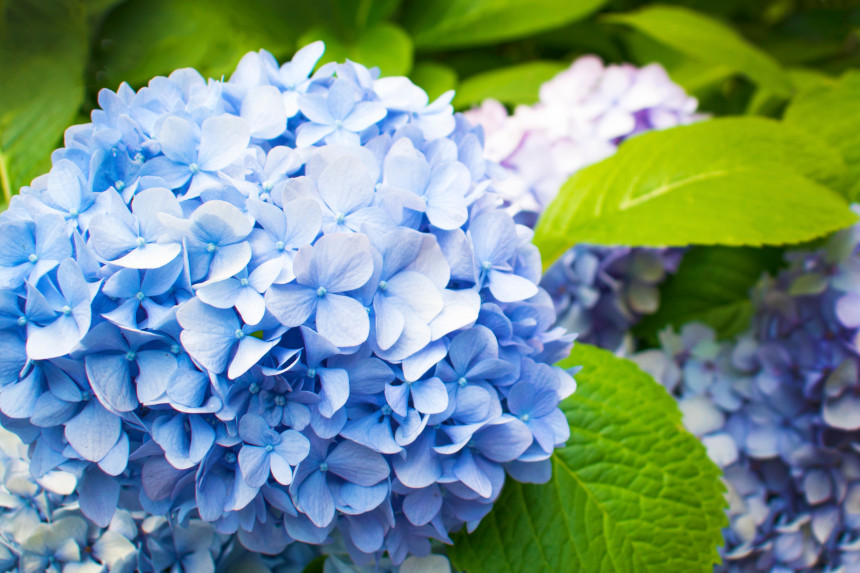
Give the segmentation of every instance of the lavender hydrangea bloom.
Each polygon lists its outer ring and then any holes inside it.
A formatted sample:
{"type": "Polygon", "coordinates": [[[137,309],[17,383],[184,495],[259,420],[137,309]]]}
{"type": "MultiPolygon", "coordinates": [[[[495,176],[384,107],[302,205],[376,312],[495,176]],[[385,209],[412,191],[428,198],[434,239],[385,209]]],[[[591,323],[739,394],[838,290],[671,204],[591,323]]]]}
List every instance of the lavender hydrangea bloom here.
{"type": "MultiPolygon", "coordinates": [[[[569,373],[550,365],[567,354],[573,337],[553,326],[554,314],[547,293],[539,287],[540,260],[529,231],[496,206],[478,129],[451,110],[449,93],[435,102],[405,78],[385,78],[355,63],[329,64],[310,75],[324,48],[312,43],[280,68],[266,51],[247,55],[229,82],[207,81],[193,70],[179,70],[136,93],[127,86],[101,93],[91,124],[71,128],[50,172],[27,186],[0,217],[0,409],[3,424],[29,444],[29,474],[43,482],[60,471],[75,481],[64,495],[80,506],[62,534],[45,527],[25,558],[35,563],[99,555],[78,550],[87,539],[103,539],[120,519],[139,569],[212,571],[243,559],[225,546],[278,556],[264,566],[298,567],[287,549],[294,540],[320,545],[338,538],[349,558],[362,565],[382,559],[403,571],[467,522],[473,528],[492,506],[507,475],[545,481],[547,457],[569,437],[557,406],[576,386],[569,373]]],[[[24,559],[20,542],[8,559],[24,559]]]]}
{"type": "Polygon", "coordinates": [[[860,357],[856,342],[860,325],[853,320],[860,265],[860,228],[839,232],[821,251],[789,253],[789,267],[774,278],[765,277],[753,294],[757,312],[750,331],[733,341],[717,342],[713,331],[700,324],[685,325],[679,334],[669,331],[662,334],[663,349],[641,352],[635,360],[677,395],[687,428],[702,439],[714,461],[724,468],[729,494],[729,526],[725,531],[724,564],[720,570],[742,573],[761,570],[784,571],[853,571],[860,555],[860,460],[856,448],[856,435],[860,425],[860,357]]]}
{"type": "MultiPolygon", "coordinates": [[[[503,169],[505,177],[495,186],[508,210],[520,222],[533,227],[540,214],[554,198],[562,184],[576,171],[612,154],[621,142],[642,132],[690,123],[704,117],[695,113],[697,102],[669,79],[662,67],[652,64],[640,69],[628,64],[604,66],[596,56],[584,56],[540,88],[540,102],[532,106],[519,105],[511,116],[499,102],[489,100],[465,115],[484,127],[486,155],[503,169]]],[[[655,312],[659,302],[656,285],[677,269],[682,251],[674,249],[611,248],[577,244],[546,272],[541,284],[552,296],[561,325],[578,334],[580,340],[613,350],[630,351],[632,342],[627,333],[642,315],[655,312]]]]}

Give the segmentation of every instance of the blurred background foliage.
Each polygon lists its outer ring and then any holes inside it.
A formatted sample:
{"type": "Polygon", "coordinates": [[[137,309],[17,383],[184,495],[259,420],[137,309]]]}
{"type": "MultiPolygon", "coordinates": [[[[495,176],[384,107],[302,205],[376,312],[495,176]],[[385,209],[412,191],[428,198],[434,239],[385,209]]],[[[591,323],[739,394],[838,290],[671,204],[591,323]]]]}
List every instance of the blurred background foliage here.
{"type": "Polygon", "coordinates": [[[64,128],[87,120],[102,88],[116,89],[123,80],[138,89],[151,78],[190,65],[211,78],[227,77],[245,52],[263,48],[284,61],[300,46],[320,38],[327,43],[324,61],[348,58],[379,67],[383,75],[408,75],[434,97],[449,89],[458,89],[455,105],[462,110],[491,96],[509,105],[535,102],[539,86],[581,54],[596,53],[608,62],[661,63],[674,79],[700,100],[700,109],[715,114],[778,115],[794,92],[833,82],[843,71],[860,64],[860,2],[849,0],[674,0],[659,4],[635,0],[189,0],[0,0],[0,182],[5,200],[49,166],[50,151],[60,145],[64,128]]]}

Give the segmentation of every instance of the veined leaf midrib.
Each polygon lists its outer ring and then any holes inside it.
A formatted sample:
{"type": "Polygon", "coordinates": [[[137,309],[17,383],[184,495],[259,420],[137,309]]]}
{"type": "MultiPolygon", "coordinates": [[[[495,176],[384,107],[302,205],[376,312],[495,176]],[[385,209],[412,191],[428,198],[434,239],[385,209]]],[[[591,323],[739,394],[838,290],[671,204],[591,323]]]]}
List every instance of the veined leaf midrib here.
{"type": "Polygon", "coordinates": [[[695,175],[666,184],[660,186],[642,196],[632,198],[633,189],[618,203],[617,211],[624,211],[671,192],[685,185],[699,181],[724,177],[738,172],[747,171],[752,171],[752,169],[737,168],[732,170],[726,169],[720,169],[706,172],[695,175]]]}

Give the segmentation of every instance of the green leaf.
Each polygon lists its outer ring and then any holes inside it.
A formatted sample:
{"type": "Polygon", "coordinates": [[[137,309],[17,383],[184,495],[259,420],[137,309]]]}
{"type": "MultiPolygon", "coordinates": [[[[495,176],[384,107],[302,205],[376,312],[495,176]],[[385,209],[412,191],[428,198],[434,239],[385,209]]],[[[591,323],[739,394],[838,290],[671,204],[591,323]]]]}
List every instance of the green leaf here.
{"type": "Polygon", "coordinates": [[[154,76],[167,74],[181,67],[194,67],[205,76],[218,78],[230,75],[241,57],[247,52],[265,49],[281,57],[293,51],[297,34],[295,28],[301,24],[291,13],[289,4],[270,0],[246,0],[240,3],[224,0],[201,2],[197,0],[130,0],[110,12],[103,25],[100,45],[98,82],[114,90],[123,80],[135,86],[143,86],[154,76]]]}
{"type": "Polygon", "coordinates": [[[792,93],[792,85],[787,74],[772,57],[746,40],[730,27],[712,18],[682,7],[654,4],[631,13],[606,15],[606,20],[628,25],[681,52],[704,61],[725,66],[780,95],[787,96],[792,93]]]}
{"type": "Polygon", "coordinates": [[[410,2],[405,5],[404,22],[413,37],[416,47],[423,50],[435,50],[488,44],[527,36],[538,32],[558,28],[587,16],[605,4],[606,0],[435,0],[431,2],[410,2]]]}
{"type": "Polygon", "coordinates": [[[413,82],[424,89],[428,94],[431,101],[446,91],[457,88],[458,77],[456,72],[451,68],[443,64],[431,61],[423,61],[416,64],[410,75],[413,82]]]}
{"type": "Polygon", "coordinates": [[[457,568],[472,573],[515,573],[581,571],[590,573],[629,572],[689,573],[711,571],[718,560],[717,547],[722,541],[721,529],[725,524],[723,489],[718,468],[707,458],[703,445],[683,428],[675,400],[633,363],[586,344],[577,344],[564,366],[582,365],[576,393],[561,405],[572,430],[567,444],[553,455],[553,479],[546,485],[521,484],[509,479],[493,509],[471,535],[459,534],[448,552],[457,568]]]}
{"type": "Polygon", "coordinates": [[[749,117],[716,119],[666,130],[645,133],[622,144],[614,156],[582,170],[568,180],[538,222],[534,242],[541,250],[544,263],[548,266],[569,247],[580,242],[607,245],[652,246],[683,246],[689,244],[776,245],[806,241],[852,224],[856,219],[845,200],[832,188],[839,188],[844,180],[845,165],[828,145],[800,131],[770,119],[749,117]]]}
{"type": "Polygon", "coordinates": [[[644,317],[634,329],[636,335],[646,339],[651,345],[656,344],[658,332],[668,325],[678,328],[689,322],[696,321],[705,323],[714,328],[720,338],[727,338],[740,333],[748,328],[753,312],[753,306],[750,291],[765,272],[774,273],[782,263],[782,250],[778,248],[718,247],[694,247],[685,254],[678,271],[664,282],[660,289],[660,307],[656,313],[644,317]]]}
{"type": "Polygon", "coordinates": [[[850,199],[855,201],[860,199],[860,72],[849,72],[842,77],[837,85],[831,87],[825,85],[811,88],[798,95],[791,103],[785,113],[785,122],[824,139],[842,154],[848,167],[848,179],[851,183],[848,193],[850,199]]]}
{"type": "Polygon", "coordinates": [[[305,45],[313,41],[322,40],[326,45],[326,51],[320,63],[349,59],[369,67],[378,66],[383,76],[406,75],[411,70],[413,59],[413,50],[411,38],[399,27],[390,23],[381,23],[368,28],[353,42],[346,42],[325,28],[317,28],[303,35],[299,41],[299,45],[305,45]]]}
{"type": "Polygon", "coordinates": [[[50,167],[50,154],[61,142],[64,129],[71,124],[77,115],[84,97],[84,71],[88,54],[86,20],[86,12],[82,3],[72,0],[51,0],[43,2],[11,1],[0,4],[0,69],[4,73],[0,90],[0,183],[5,203],[23,185],[50,167]]]}
{"type": "Polygon", "coordinates": [[[509,105],[526,104],[532,104],[538,101],[539,91],[541,85],[568,67],[562,62],[535,61],[527,63],[482,73],[463,80],[460,84],[453,102],[454,106],[459,109],[465,108],[479,103],[488,98],[492,98],[509,105]]]}

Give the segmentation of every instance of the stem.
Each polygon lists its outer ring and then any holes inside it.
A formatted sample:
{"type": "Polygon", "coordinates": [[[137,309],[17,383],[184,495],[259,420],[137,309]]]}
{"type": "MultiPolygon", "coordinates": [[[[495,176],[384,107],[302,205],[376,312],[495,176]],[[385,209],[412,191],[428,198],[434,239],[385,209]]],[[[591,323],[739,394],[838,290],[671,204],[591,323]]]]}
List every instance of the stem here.
{"type": "Polygon", "coordinates": [[[8,173],[7,159],[4,154],[0,153],[0,187],[2,187],[3,196],[7,205],[11,200],[12,191],[8,173]]]}

